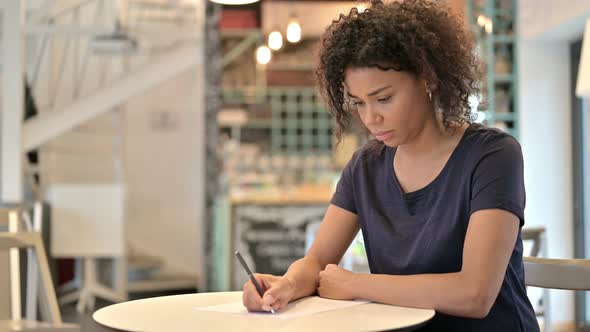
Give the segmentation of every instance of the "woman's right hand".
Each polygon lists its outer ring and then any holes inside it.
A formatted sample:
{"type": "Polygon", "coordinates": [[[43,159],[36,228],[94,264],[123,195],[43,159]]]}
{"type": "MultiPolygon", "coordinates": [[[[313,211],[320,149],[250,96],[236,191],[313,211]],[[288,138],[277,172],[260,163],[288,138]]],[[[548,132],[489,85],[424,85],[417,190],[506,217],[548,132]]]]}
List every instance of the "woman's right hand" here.
{"type": "Polygon", "coordinates": [[[262,299],[259,295],[253,283],[249,280],[243,285],[243,303],[249,312],[262,311],[270,311],[272,306],[273,311],[278,311],[285,307],[289,301],[293,299],[295,292],[295,285],[293,281],[286,277],[282,276],[281,277],[267,274],[254,274],[254,276],[262,288],[264,293],[262,299]]]}

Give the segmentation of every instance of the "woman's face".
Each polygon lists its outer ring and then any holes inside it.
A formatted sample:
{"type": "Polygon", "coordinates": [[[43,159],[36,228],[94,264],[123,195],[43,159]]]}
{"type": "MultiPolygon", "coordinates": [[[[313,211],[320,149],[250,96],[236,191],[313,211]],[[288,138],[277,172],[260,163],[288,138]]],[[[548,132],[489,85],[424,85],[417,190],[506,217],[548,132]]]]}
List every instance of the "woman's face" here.
{"type": "Polygon", "coordinates": [[[345,72],[345,92],[348,96],[353,107],[357,109],[359,117],[370,132],[379,140],[388,146],[393,147],[406,144],[419,134],[427,123],[435,117],[432,109],[432,105],[427,94],[425,82],[417,78],[412,74],[402,71],[386,70],[370,67],[362,67],[360,68],[348,68],[345,72]]]}

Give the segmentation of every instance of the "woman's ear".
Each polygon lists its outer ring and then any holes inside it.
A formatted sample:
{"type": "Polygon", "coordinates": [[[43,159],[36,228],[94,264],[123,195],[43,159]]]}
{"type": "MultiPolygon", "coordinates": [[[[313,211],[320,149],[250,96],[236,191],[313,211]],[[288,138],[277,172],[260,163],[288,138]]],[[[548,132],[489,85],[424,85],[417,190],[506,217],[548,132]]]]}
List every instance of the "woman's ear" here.
{"type": "Polygon", "coordinates": [[[423,83],[426,90],[428,93],[428,91],[432,92],[436,91],[437,86],[435,85],[437,84],[427,81],[429,80],[423,79],[422,78],[422,83],[423,83]]]}

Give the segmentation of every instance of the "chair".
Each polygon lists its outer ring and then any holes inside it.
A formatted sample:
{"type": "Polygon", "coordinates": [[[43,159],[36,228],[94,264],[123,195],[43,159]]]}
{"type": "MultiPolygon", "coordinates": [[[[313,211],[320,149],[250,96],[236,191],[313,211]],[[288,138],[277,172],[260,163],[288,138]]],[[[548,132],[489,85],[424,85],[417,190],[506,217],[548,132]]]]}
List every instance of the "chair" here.
{"type": "Polygon", "coordinates": [[[536,257],[540,254],[546,254],[544,249],[546,249],[545,244],[545,227],[539,226],[541,227],[524,227],[522,230],[522,241],[532,241],[533,245],[529,254],[532,257],[536,257]]]}
{"type": "MultiPolygon", "coordinates": [[[[30,248],[34,249],[34,253],[40,272],[44,290],[45,292],[45,302],[47,303],[50,321],[55,324],[62,324],[61,316],[57,302],[53,285],[50,275],[47,259],[40,235],[39,233],[33,232],[20,232],[16,233],[0,233],[0,250],[6,250],[14,248],[30,248]]],[[[14,317],[12,318],[20,319],[20,317],[14,317]]]]}
{"type": "MultiPolygon", "coordinates": [[[[527,286],[538,287],[548,289],[577,290],[590,291],[590,259],[557,259],[530,257],[524,257],[525,283],[527,286]]],[[[545,332],[551,332],[550,320],[545,322],[545,332]]],[[[545,310],[545,315],[548,315],[549,303],[542,303],[545,310]]]]}
{"type": "MultiPolygon", "coordinates": [[[[11,321],[0,321],[0,327],[12,330],[25,330],[29,328],[50,328],[55,327],[64,328],[68,330],[77,329],[77,325],[63,323],[50,273],[48,261],[40,232],[32,231],[33,226],[29,216],[26,212],[27,206],[21,205],[3,205],[0,210],[8,215],[8,232],[0,232],[0,250],[10,250],[11,309],[11,321]],[[25,247],[28,251],[27,300],[27,320],[23,320],[21,311],[19,254],[18,250],[25,247]],[[47,323],[36,322],[37,298],[37,285],[39,281],[36,276],[40,276],[42,289],[40,305],[41,314],[47,323]],[[21,217],[25,222],[28,230],[21,230],[21,217]]],[[[38,224],[41,220],[36,216],[34,223],[38,224]]],[[[34,209],[40,209],[36,203],[34,209]]]]}
{"type": "MultiPolygon", "coordinates": [[[[542,226],[537,226],[535,227],[526,227],[522,229],[522,238],[524,242],[529,241],[533,243],[528,256],[532,257],[537,257],[540,255],[547,258],[546,233],[546,229],[542,226]]],[[[535,312],[535,316],[543,318],[545,328],[545,332],[551,332],[552,318],[549,311],[550,297],[549,289],[546,288],[542,290],[542,295],[539,301],[540,307],[535,312]]]]}
{"type": "Polygon", "coordinates": [[[571,290],[577,290],[590,291],[590,259],[555,259],[531,257],[524,257],[525,279],[525,285],[530,286],[544,288],[571,290]]]}

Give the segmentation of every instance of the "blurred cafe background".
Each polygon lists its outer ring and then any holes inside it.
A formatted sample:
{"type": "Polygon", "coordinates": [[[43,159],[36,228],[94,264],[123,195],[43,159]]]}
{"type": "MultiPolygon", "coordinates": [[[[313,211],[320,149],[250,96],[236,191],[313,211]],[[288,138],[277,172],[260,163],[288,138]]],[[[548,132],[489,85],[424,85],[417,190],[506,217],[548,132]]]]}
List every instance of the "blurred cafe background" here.
{"type": "MultiPolygon", "coordinates": [[[[313,79],[320,36],[330,22],[355,7],[362,12],[369,4],[361,1],[261,0],[11,0],[0,3],[0,317],[0,331],[44,327],[54,331],[92,330],[91,314],[103,306],[131,299],[182,293],[239,290],[246,278],[232,255],[238,249],[257,273],[281,274],[310,247],[342,170],[351,156],[368,138],[359,130],[351,130],[336,147],[334,124],[313,79]],[[24,233],[35,233],[36,246],[18,249],[10,246],[24,233]],[[70,325],[64,330],[56,326],[56,317],[70,325]],[[35,254],[44,259],[46,265],[34,259],[35,254]]],[[[551,258],[590,258],[590,0],[438,0],[447,4],[454,15],[460,15],[477,42],[476,51],[484,63],[481,94],[472,98],[477,121],[505,131],[517,138],[523,148],[527,199],[524,254],[551,258]]],[[[590,331],[590,296],[585,292],[532,289],[527,289],[545,331],[590,331]]],[[[369,272],[362,237],[359,233],[340,264],[353,271],[369,272]]]]}

